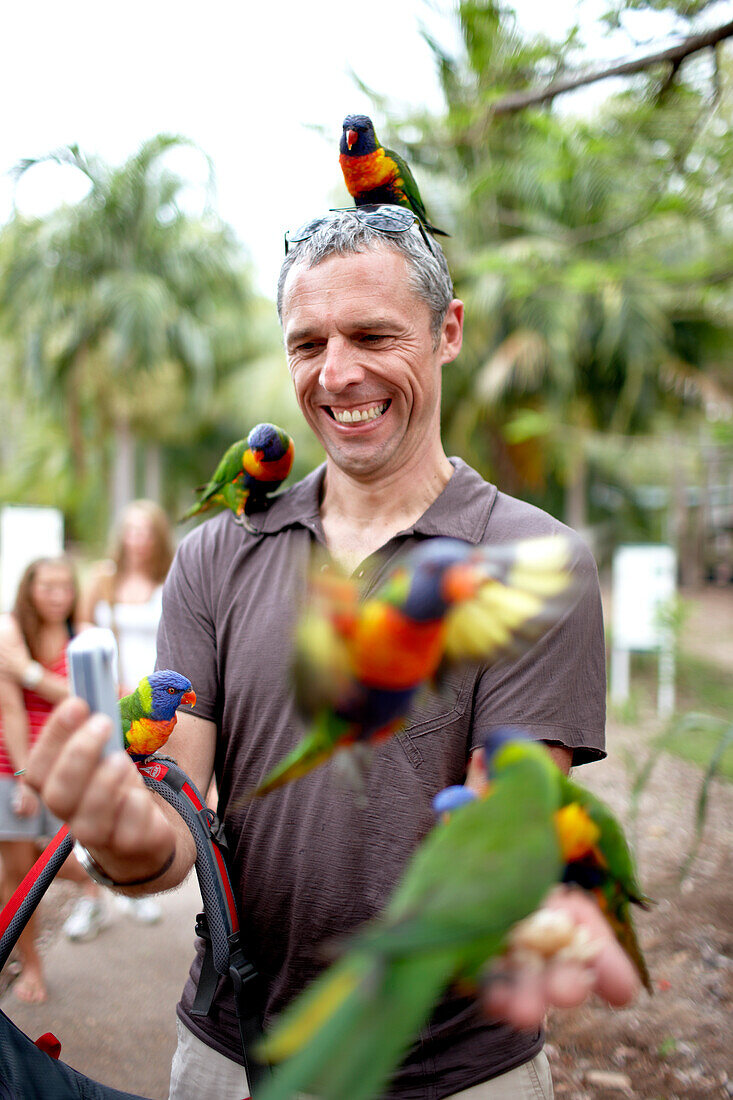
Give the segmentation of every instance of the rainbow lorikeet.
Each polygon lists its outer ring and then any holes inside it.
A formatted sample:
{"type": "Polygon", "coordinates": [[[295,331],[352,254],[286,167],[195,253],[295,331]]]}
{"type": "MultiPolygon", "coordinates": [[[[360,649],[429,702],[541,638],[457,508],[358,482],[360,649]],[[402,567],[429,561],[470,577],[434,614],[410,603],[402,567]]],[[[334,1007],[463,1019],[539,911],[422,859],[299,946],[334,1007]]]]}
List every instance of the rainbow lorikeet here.
{"type": "Polygon", "coordinates": [[[382,146],[376,136],[371,118],[364,115],[349,115],[344,119],[339,158],[347,189],[354,200],[356,206],[379,204],[394,204],[410,208],[431,233],[443,236],[449,235],[430,223],[416,182],[408,165],[398,154],[382,146]]]}
{"type": "MultiPolygon", "coordinates": [[[[258,1100],[281,1100],[299,1094],[317,1095],[320,1100],[367,1100],[381,1094],[389,1078],[446,988],[457,984],[463,992],[477,990],[492,970],[486,965],[512,947],[519,922],[529,923],[551,887],[562,881],[569,850],[578,851],[578,820],[563,816],[563,810],[578,803],[568,801],[563,776],[544,748],[512,731],[500,731],[486,740],[491,780],[484,795],[451,800],[452,812],[445,813],[445,799],[435,798],[440,821],[416,850],[397,888],[382,914],[345,940],[341,957],[289,1006],[261,1045],[260,1057],[274,1063],[283,1061],[258,1100]]],[[[619,826],[611,835],[602,831],[598,841],[610,879],[632,900],[645,903],[636,885],[631,858],[619,826]]],[[[594,949],[571,925],[566,949],[587,958],[594,949]]]]}
{"type": "Polygon", "coordinates": [[[196,699],[190,680],[173,670],[161,670],[144,677],[133,692],[120,700],[119,706],[126,752],[136,760],[142,759],[158,750],[167,740],[176,724],[178,707],[183,703],[194,707],[196,699]]]}
{"type": "Polygon", "coordinates": [[[294,443],[288,433],[275,425],[264,422],[253,427],[246,439],[238,440],[227,449],[208,483],[197,490],[202,496],[183,516],[183,521],[213,507],[222,505],[231,509],[235,516],[248,526],[246,518],[248,514],[266,509],[269,505],[268,497],[276,491],[291,471],[294,454],[294,443]]]}
{"type": "Polygon", "coordinates": [[[446,537],[427,540],[405,555],[373,596],[361,602],[356,580],[321,572],[313,578],[313,598],[297,628],[294,670],[297,702],[311,722],[310,732],[258,785],[251,795],[261,796],[309,772],[339,749],[374,744],[394,734],[405,724],[413,698],[421,686],[440,677],[442,664],[467,660],[485,665],[528,648],[567,608],[578,590],[571,577],[570,542],[560,534],[498,546],[476,546],[446,537]]]}

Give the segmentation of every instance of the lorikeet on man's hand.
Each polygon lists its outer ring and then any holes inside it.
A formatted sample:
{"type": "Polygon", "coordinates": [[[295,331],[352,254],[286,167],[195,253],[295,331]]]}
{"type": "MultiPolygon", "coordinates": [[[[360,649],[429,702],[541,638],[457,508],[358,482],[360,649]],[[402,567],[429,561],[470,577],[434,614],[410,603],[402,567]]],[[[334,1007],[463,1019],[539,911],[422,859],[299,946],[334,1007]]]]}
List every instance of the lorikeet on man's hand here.
{"type": "MultiPolygon", "coordinates": [[[[579,826],[579,816],[565,812],[587,794],[573,783],[570,790],[545,748],[514,730],[501,731],[487,738],[486,755],[490,780],[483,794],[465,803],[465,792],[445,791],[435,801],[440,821],[419,846],[384,913],[345,941],[345,954],[287,1008],[261,1046],[260,1056],[268,1062],[286,1061],[264,1089],[260,1100],[282,1100],[302,1093],[328,1100],[367,1100],[381,1094],[389,1078],[447,987],[456,984],[462,991],[477,990],[491,975],[491,963],[514,945],[518,922],[534,923],[532,916],[590,839],[579,826]]],[[[617,895],[643,905],[646,901],[636,884],[632,861],[619,825],[613,831],[601,826],[600,836],[591,840],[617,895]]],[[[570,923],[565,952],[577,960],[592,958],[597,948],[570,923]]],[[[551,958],[556,946],[542,944],[541,955],[551,958]]],[[[537,920],[533,939],[538,939],[546,922],[537,920]]],[[[640,973],[646,983],[649,978],[642,961],[640,973]]]]}
{"type": "Polygon", "coordinates": [[[183,703],[194,707],[196,699],[190,680],[173,670],[161,670],[144,677],[132,693],[122,698],[119,703],[125,749],[134,760],[142,759],[158,750],[167,740],[176,724],[178,707],[183,703]]]}
{"type": "MultiPolygon", "coordinates": [[[[606,805],[600,799],[556,769],[555,779],[558,787],[558,808],[555,817],[564,865],[563,882],[578,885],[592,893],[618,940],[632,961],[646,989],[652,993],[650,976],[633,927],[630,909],[632,903],[646,909],[651,904],[639,885],[633,858],[621,825],[606,805]]],[[[505,760],[513,754],[521,753],[528,742],[522,731],[515,729],[497,730],[486,738],[485,757],[487,780],[486,793],[490,793],[495,761],[505,760]]]]}
{"type": "Polygon", "coordinates": [[[276,491],[289,474],[293,464],[294,442],[287,432],[273,424],[262,423],[253,427],[246,439],[239,440],[227,449],[208,484],[196,490],[201,494],[200,500],[186,512],[182,519],[187,519],[216,506],[227,506],[247,527],[246,516],[269,507],[268,496],[276,491]]]}
{"type": "Polygon", "coordinates": [[[530,744],[522,757],[497,766],[492,796],[463,806],[434,828],[414,853],[400,883],[383,913],[344,942],[345,953],[286,1009],[260,1047],[262,1061],[285,1062],[266,1084],[259,1100],[283,1100],[302,1094],[325,1100],[369,1100],[384,1093],[386,1083],[445,990],[454,982],[477,989],[486,962],[500,954],[513,925],[533,912],[562,873],[560,849],[552,818],[558,802],[552,762],[544,748],[530,744]]]}
{"type": "Polygon", "coordinates": [[[339,158],[347,189],[354,200],[356,206],[379,204],[394,204],[410,208],[431,233],[444,236],[448,234],[432,225],[429,221],[417,184],[408,165],[397,153],[383,147],[377,139],[371,119],[364,115],[349,115],[344,119],[339,158]]]}
{"type": "Polygon", "coordinates": [[[327,573],[314,576],[312,601],[297,629],[295,667],[296,696],[302,712],[312,719],[311,731],[262,781],[250,795],[259,796],[302,776],[329,758],[338,749],[376,743],[394,734],[405,724],[414,695],[423,684],[440,677],[442,664],[469,661],[486,665],[526,649],[567,610],[578,594],[578,584],[573,582],[570,542],[560,535],[495,546],[478,546],[448,538],[429,539],[405,555],[374,595],[360,603],[357,581],[327,573]]]}

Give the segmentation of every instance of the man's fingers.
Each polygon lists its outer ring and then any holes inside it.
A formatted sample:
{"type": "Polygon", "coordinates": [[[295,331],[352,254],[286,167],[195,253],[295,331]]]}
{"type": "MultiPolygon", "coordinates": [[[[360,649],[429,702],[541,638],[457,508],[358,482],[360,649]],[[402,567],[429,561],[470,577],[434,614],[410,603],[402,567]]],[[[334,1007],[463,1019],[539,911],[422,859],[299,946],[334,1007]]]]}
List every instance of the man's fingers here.
{"type": "Polygon", "coordinates": [[[111,732],[111,720],[100,714],[94,714],[59,745],[54,745],[53,760],[45,761],[45,774],[39,792],[52,813],[70,823],[100,763],[104,746],[111,732]]]}
{"type": "Polygon", "coordinates": [[[53,767],[60,751],[88,716],[89,709],[86,703],[77,696],[65,700],[53,711],[41,732],[30,754],[24,777],[29,786],[40,793],[49,771],[53,767]]]}
{"type": "Polygon", "coordinates": [[[131,784],[136,778],[131,761],[118,752],[100,763],[94,773],[94,781],[84,788],[68,820],[72,832],[82,845],[94,844],[101,847],[107,846],[113,838],[117,819],[131,784]]]}

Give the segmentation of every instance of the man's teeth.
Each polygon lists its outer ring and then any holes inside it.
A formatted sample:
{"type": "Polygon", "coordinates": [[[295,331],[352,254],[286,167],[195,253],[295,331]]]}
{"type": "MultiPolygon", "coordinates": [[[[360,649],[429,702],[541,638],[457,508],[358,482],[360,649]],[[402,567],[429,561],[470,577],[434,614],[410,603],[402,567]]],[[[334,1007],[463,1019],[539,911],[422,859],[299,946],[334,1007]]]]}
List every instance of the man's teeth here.
{"type": "Polygon", "coordinates": [[[388,402],[376,405],[362,411],[356,410],[333,410],[334,418],[340,423],[352,423],[373,420],[382,415],[388,406],[388,402]]]}

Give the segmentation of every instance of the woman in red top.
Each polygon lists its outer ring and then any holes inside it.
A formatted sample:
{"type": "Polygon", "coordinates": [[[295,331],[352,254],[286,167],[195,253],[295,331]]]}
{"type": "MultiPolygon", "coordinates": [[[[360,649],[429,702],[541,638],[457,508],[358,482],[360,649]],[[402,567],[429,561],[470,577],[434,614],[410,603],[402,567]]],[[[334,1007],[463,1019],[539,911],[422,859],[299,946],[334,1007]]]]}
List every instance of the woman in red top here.
{"type": "MultiPolygon", "coordinates": [[[[37,838],[54,835],[59,825],[18,773],[24,769],[30,749],[54,706],[69,694],[67,675],[66,648],[75,628],[74,619],[78,595],[75,574],[70,562],[63,557],[32,561],[21,578],[13,612],[0,618],[0,857],[3,871],[2,882],[3,901],[10,896],[37,858],[37,838]]],[[[36,943],[35,921],[32,917],[18,942],[24,971],[14,986],[18,999],[32,1003],[46,1000],[46,989],[36,943]]],[[[77,866],[69,876],[85,882],[83,873],[77,866]]]]}

